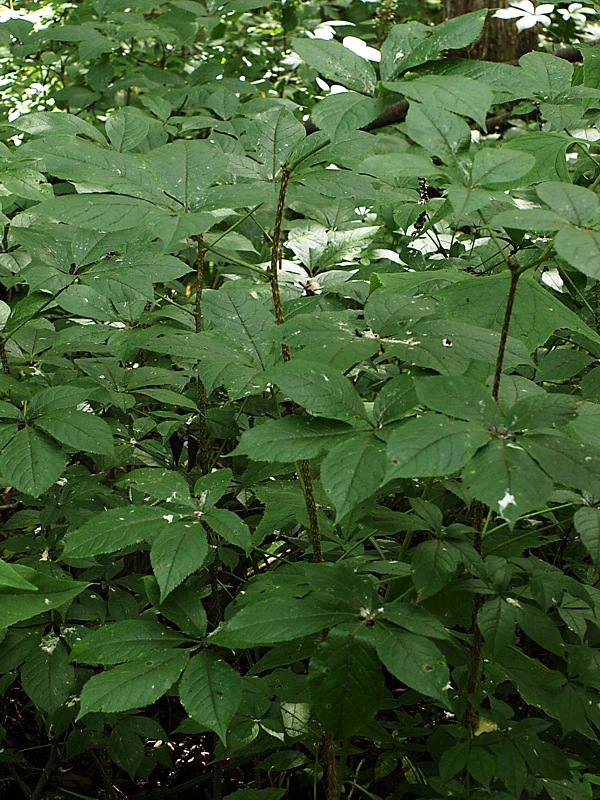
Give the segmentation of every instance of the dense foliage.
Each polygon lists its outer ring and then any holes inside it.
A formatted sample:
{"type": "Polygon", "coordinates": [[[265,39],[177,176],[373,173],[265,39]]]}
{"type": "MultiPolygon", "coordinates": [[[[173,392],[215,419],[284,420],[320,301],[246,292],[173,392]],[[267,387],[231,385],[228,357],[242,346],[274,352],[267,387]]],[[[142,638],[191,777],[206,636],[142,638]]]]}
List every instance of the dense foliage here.
{"type": "Polygon", "coordinates": [[[0,255],[0,484],[3,488],[0,575],[1,792],[38,799],[51,788],[75,797],[214,797],[235,791],[238,800],[323,797],[591,800],[600,796],[597,756],[600,736],[600,242],[598,123],[600,116],[600,47],[581,43],[575,64],[548,51],[554,41],[566,45],[594,15],[563,4],[546,26],[545,47],[509,65],[451,57],[478,39],[486,10],[442,21],[436,2],[261,2],[257,0],[84,0],[75,4],[15,3],[0,25],[3,115],[0,174],[3,245],[0,255]]]}

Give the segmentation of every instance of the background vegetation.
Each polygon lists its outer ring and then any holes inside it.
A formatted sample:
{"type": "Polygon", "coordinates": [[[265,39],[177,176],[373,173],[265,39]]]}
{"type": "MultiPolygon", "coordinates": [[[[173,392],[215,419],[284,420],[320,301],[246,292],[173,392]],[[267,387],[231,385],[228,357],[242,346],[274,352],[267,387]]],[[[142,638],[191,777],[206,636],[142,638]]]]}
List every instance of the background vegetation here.
{"type": "Polygon", "coordinates": [[[119,798],[411,798],[594,800],[600,796],[597,753],[600,728],[600,217],[598,208],[600,75],[596,4],[517,2],[496,12],[415,0],[315,2],[240,0],[85,0],[67,3],[15,2],[0,11],[1,106],[0,505],[0,797],[119,798]]]}

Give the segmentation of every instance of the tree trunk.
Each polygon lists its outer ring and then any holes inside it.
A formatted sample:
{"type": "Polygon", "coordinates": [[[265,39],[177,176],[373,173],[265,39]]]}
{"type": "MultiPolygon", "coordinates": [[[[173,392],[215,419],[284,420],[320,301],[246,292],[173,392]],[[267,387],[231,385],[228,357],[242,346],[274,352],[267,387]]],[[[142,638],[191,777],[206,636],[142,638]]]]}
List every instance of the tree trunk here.
{"type": "MultiPolygon", "coordinates": [[[[449,55],[465,58],[502,62],[516,60],[524,54],[537,49],[538,42],[537,25],[532,29],[528,29],[518,33],[516,26],[516,20],[505,20],[494,18],[490,12],[481,37],[472,45],[459,51],[452,51],[449,55]]],[[[443,13],[445,19],[459,16],[463,14],[485,8],[504,8],[508,5],[507,0],[443,0],[443,13]]]]}

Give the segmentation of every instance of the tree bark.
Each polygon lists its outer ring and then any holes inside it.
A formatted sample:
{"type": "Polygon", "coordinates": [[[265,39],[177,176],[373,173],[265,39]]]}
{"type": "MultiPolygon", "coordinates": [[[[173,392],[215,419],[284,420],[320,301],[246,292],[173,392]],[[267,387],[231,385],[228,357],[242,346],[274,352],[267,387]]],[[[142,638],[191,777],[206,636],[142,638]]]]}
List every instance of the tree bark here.
{"type": "MultiPolygon", "coordinates": [[[[449,52],[450,56],[489,61],[502,62],[516,60],[526,53],[537,49],[538,43],[537,25],[533,28],[518,32],[516,26],[516,20],[505,20],[494,18],[491,12],[487,18],[482,35],[477,41],[467,48],[449,52]]],[[[445,19],[451,18],[484,8],[506,8],[508,4],[507,0],[443,0],[443,13],[445,19]]]]}

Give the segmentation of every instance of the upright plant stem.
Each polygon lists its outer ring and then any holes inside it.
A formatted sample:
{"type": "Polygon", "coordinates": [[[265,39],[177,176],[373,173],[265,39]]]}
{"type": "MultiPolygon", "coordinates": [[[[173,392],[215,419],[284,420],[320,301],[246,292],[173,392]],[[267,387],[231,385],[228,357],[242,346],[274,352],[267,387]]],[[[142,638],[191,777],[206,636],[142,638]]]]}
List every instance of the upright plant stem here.
{"type": "MultiPolygon", "coordinates": [[[[280,186],[274,224],[269,271],[269,280],[277,325],[282,325],[285,320],[282,305],[278,277],[278,271],[280,260],[280,253],[281,233],[286,194],[290,175],[289,167],[286,163],[282,168],[280,186]]],[[[312,480],[312,474],[310,463],[306,460],[300,460],[299,465],[299,474],[302,484],[305,501],[309,519],[311,541],[314,562],[323,562],[320,531],[317,512],[317,507],[312,480]]],[[[291,353],[286,343],[282,343],[281,348],[283,360],[288,362],[291,358],[291,353]]]]}
{"type": "MultiPolygon", "coordinates": [[[[492,394],[494,400],[498,400],[501,376],[508,335],[514,304],[518,282],[521,273],[518,265],[509,260],[508,265],[511,275],[507,300],[496,361],[492,394]]],[[[483,640],[482,634],[477,623],[477,616],[483,602],[481,594],[474,594],[473,599],[471,629],[472,638],[469,659],[467,679],[467,697],[472,696],[476,689],[480,678],[483,640]]],[[[482,539],[482,527],[487,525],[489,521],[489,514],[484,524],[484,505],[478,502],[475,507],[475,526],[477,530],[474,540],[474,546],[477,552],[481,555],[482,539]]],[[[465,726],[469,725],[470,707],[470,702],[465,713],[465,726]]]]}
{"type": "Polygon", "coordinates": [[[495,400],[498,400],[500,383],[509,329],[514,303],[518,281],[521,274],[517,265],[510,261],[509,266],[511,274],[511,279],[507,298],[507,302],[500,338],[494,376],[492,395],[495,400]]]}
{"type": "MultiPolygon", "coordinates": [[[[287,188],[290,175],[289,164],[284,164],[282,168],[280,186],[274,224],[269,271],[269,278],[277,326],[282,325],[285,320],[282,306],[278,276],[281,254],[281,233],[287,188]]],[[[301,481],[309,520],[311,542],[314,561],[320,563],[324,561],[323,557],[320,532],[310,464],[308,460],[301,460],[296,467],[301,481]]],[[[326,730],[321,746],[327,800],[339,800],[339,788],[336,763],[335,740],[331,731],[326,730]]],[[[291,358],[291,353],[286,343],[282,341],[281,348],[283,360],[288,362],[291,358]]]]}
{"type": "MultiPolygon", "coordinates": [[[[206,394],[204,384],[198,374],[197,379],[197,403],[199,412],[198,429],[198,465],[203,475],[208,474],[210,460],[209,456],[208,439],[206,420],[206,394]]],[[[203,278],[205,263],[206,248],[202,235],[195,237],[197,245],[195,300],[195,329],[198,334],[203,329],[202,316],[202,300],[203,278]]]]}
{"type": "MultiPolygon", "coordinates": [[[[198,466],[203,476],[210,472],[210,458],[206,420],[206,413],[207,407],[205,386],[198,373],[197,380],[197,403],[199,412],[198,427],[198,466]]],[[[203,330],[202,318],[202,293],[206,251],[206,247],[203,237],[199,236],[194,237],[197,244],[196,279],[195,294],[195,329],[198,334],[203,330]]],[[[216,556],[209,567],[209,577],[211,589],[212,623],[216,628],[223,618],[218,578],[219,565],[216,556]]],[[[213,765],[212,786],[212,800],[222,800],[223,774],[222,763],[215,760],[213,765]]],[[[215,545],[215,538],[214,531],[206,524],[207,537],[209,545],[215,545]]],[[[214,754],[218,741],[217,734],[212,735],[212,749],[214,754]]]]}
{"type": "Polygon", "coordinates": [[[7,356],[5,342],[4,338],[0,335],[0,358],[2,366],[2,369],[5,375],[10,376],[10,369],[7,356]]]}

